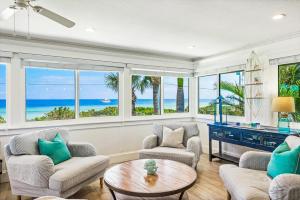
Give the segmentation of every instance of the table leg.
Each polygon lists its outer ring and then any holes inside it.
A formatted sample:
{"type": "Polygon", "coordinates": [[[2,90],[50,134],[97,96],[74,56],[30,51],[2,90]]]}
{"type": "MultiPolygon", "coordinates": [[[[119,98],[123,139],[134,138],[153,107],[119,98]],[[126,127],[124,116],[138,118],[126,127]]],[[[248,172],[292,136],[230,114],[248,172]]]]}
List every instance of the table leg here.
{"type": "Polygon", "coordinates": [[[183,200],[182,199],[185,192],[184,190],[180,195],[179,200],[183,200]]]}
{"type": "Polygon", "coordinates": [[[117,200],[115,194],[113,190],[109,189],[110,192],[113,198],[113,200],[117,200]]]}

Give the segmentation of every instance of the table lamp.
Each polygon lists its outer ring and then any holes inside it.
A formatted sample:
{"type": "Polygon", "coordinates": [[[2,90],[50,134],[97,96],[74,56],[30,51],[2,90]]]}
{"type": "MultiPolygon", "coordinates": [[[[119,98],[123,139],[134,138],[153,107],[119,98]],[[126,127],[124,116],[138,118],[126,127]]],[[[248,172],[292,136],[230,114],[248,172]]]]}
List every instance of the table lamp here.
{"type": "Polygon", "coordinates": [[[279,113],[278,120],[278,128],[279,132],[283,132],[288,133],[290,132],[290,124],[289,113],[295,112],[295,102],[293,97],[275,97],[272,102],[272,110],[273,112],[277,112],[279,113]]]}

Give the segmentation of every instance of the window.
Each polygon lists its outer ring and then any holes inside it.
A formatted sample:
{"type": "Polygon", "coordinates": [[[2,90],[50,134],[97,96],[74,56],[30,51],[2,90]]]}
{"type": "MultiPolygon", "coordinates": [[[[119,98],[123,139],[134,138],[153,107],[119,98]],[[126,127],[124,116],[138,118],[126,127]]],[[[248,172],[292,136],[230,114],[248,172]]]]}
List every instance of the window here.
{"type": "Polygon", "coordinates": [[[300,122],[300,63],[295,63],[291,64],[279,65],[278,70],[278,75],[279,79],[278,84],[278,95],[281,96],[290,96],[294,97],[295,101],[295,104],[296,112],[291,114],[292,117],[295,122],[300,122]]]}
{"type": "Polygon", "coordinates": [[[0,123],[6,123],[6,64],[1,64],[0,62],[0,123]]]}
{"type": "Polygon", "coordinates": [[[223,110],[225,109],[224,113],[228,113],[228,115],[240,116],[244,116],[244,106],[245,102],[244,95],[244,72],[242,71],[239,71],[235,72],[228,73],[222,74],[220,74],[220,95],[224,97],[225,101],[224,105],[223,110]]]}
{"type": "Polygon", "coordinates": [[[71,119],[75,118],[75,70],[50,69],[46,68],[26,67],[26,120],[31,121],[59,120],[66,119],[71,119]]]}
{"type": "Polygon", "coordinates": [[[80,78],[79,85],[80,89],[79,94],[80,97],[79,104],[80,117],[86,117],[107,116],[118,116],[118,108],[119,102],[118,98],[119,82],[119,73],[113,72],[108,72],[86,71],[80,71],[79,80],[80,78]]]}
{"type": "Polygon", "coordinates": [[[218,75],[211,75],[207,76],[203,76],[198,78],[198,107],[199,105],[198,112],[200,114],[206,114],[213,115],[214,113],[214,109],[213,102],[218,96],[218,75]]]}
{"type": "Polygon", "coordinates": [[[168,77],[164,77],[164,113],[173,113],[188,112],[189,110],[189,79],[187,78],[168,77]]]}
{"type": "Polygon", "coordinates": [[[161,78],[156,76],[133,75],[132,75],[132,115],[134,116],[155,115],[159,115],[161,112],[161,99],[160,101],[161,95],[160,96],[161,91],[161,78]]]}

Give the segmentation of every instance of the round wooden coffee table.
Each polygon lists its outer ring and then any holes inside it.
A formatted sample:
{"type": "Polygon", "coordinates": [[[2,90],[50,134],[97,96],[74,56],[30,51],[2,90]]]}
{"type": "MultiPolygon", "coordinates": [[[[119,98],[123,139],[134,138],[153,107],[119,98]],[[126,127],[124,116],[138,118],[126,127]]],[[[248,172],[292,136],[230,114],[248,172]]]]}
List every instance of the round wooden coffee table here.
{"type": "Polygon", "coordinates": [[[197,177],[196,171],[192,168],[184,164],[177,162],[169,160],[164,160],[156,159],[157,167],[158,165],[157,175],[147,175],[146,170],[144,170],[144,164],[146,160],[142,159],[143,160],[136,160],[123,163],[114,166],[106,171],[104,175],[104,181],[107,186],[112,194],[114,200],[116,200],[115,192],[126,195],[130,196],[139,197],[163,197],[178,194],[180,193],[179,199],[181,200],[183,196],[185,191],[193,186],[196,181],[197,177]]]}

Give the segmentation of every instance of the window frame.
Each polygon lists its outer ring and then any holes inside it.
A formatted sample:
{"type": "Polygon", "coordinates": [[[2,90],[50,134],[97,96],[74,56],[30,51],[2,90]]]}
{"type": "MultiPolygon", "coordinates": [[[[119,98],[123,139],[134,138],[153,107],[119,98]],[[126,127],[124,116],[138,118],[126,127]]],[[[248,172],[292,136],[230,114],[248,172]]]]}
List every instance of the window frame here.
{"type": "Polygon", "coordinates": [[[119,122],[123,121],[123,102],[120,101],[121,97],[121,93],[123,95],[122,86],[124,79],[124,72],[121,70],[115,71],[117,70],[109,70],[109,66],[107,70],[99,69],[98,71],[96,67],[92,69],[80,68],[75,69],[75,68],[44,67],[28,66],[22,65],[24,69],[24,101],[23,99],[24,105],[24,123],[19,126],[23,128],[40,127],[65,126],[74,125],[89,124],[93,124],[113,122],[119,122]],[[34,121],[30,121],[26,120],[26,67],[31,67],[51,69],[66,70],[70,70],[74,71],[74,80],[75,78],[74,86],[75,92],[74,96],[75,100],[75,104],[74,108],[75,114],[75,119],[56,120],[34,121]],[[90,71],[109,72],[109,71],[113,72],[117,72],[119,75],[119,90],[118,95],[119,101],[118,106],[118,110],[119,116],[109,116],[83,117],[79,117],[79,91],[78,93],[79,87],[79,76],[78,76],[80,71],[90,71]]]}
{"type": "MultiPolygon", "coordinates": [[[[161,109],[163,116],[164,114],[166,115],[179,114],[190,113],[190,108],[191,110],[190,103],[190,77],[182,76],[184,77],[170,76],[163,76],[162,83],[162,101],[161,99],[162,103],[162,109],[161,109]],[[165,93],[165,85],[164,78],[166,77],[174,77],[176,79],[180,78],[184,78],[184,79],[186,78],[188,80],[187,85],[188,96],[187,100],[188,104],[187,103],[188,108],[188,112],[182,112],[166,113],[164,112],[165,108],[164,106],[164,102],[165,98],[164,99],[165,93]]],[[[184,85],[183,87],[185,87],[184,85]]],[[[176,98],[175,100],[177,100],[176,98]]],[[[185,102],[185,99],[184,100],[185,102]]]]}
{"type": "Polygon", "coordinates": [[[7,127],[10,123],[10,115],[8,111],[9,111],[8,105],[8,101],[9,97],[8,99],[9,93],[8,95],[9,89],[9,84],[8,75],[9,71],[8,73],[8,68],[10,64],[11,63],[4,62],[0,62],[0,64],[4,64],[5,66],[5,77],[4,75],[5,79],[5,123],[0,123],[0,127],[7,127]]]}
{"type": "MultiPolygon", "coordinates": [[[[129,108],[130,106],[130,114],[128,118],[129,121],[142,121],[147,120],[172,119],[176,118],[181,117],[185,118],[192,117],[192,112],[190,106],[188,112],[178,113],[164,113],[164,101],[163,103],[164,97],[164,77],[168,75],[160,75],[159,73],[155,74],[143,74],[143,71],[142,71],[138,73],[129,73],[129,77],[130,81],[129,82],[130,89],[129,91],[131,95],[132,91],[132,76],[135,75],[154,76],[159,76],[161,79],[161,95],[160,93],[161,99],[160,97],[161,105],[161,113],[162,114],[158,115],[136,116],[132,115],[132,106],[130,102],[129,108]]],[[[193,105],[192,104],[192,99],[191,95],[192,89],[191,85],[192,81],[192,77],[184,76],[182,76],[188,78],[188,82],[189,88],[188,87],[189,95],[189,106],[193,105]]],[[[173,76],[176,77],[178,76],[173,76]]],[[[130,101],[131,102],[131,98],[130,101]]]]}
{"type": "MultiPolygon", "coordinates": [[[[293,62],[289,63],[279,64],[277,66],[277,96],[280,96],[280,81],[279,83],[280,77],[280,67],[296,64],[300,64],[300,62],[293,62]]],[[[293,121],[291,122],[290,123],[291,128],[293,128],[300,129],[300,121],[298,122],[293,121]]],[[[278,113],[276,114],[275,114],[277,119],[276,122],[277,123],[279,117],[279,113],[278,113]]],[[[300,92],[299,94],[299,99],[300,97],[300,92]]],[[[300,115],[300,112],[299,113],[300,115]]]]}
{"type": "MultiPolygon", "coordinates": [[[[218,83],[217,84],[217,95],[220,96],[221,92],[220,84],[221,82],[221,75],[224,74],[228,74],[238,72],[243,72],[245,77],[245,70],[243,69],[238,70],[231,71],[219,73],[214,73],[202,75],[197,76],[197,108],[196,117],[199,118],[210,120],[212,120],[214,119],[214,115],[204,114],[199,113],[199,105],[200,107],[199,100],[200,94],[199,90],[200,86],[200,81],[198,80],[202,77],[213,76],[215,76],[216,74],[218,83]]],[[[246,100],[244,103],[244,115],[242,116],[232,115],[228,115],[228,120],[232,121],[236,121],[243,120],[246,118],[246,100]]],[[[244,79],[244,86],[245,84],[245,78],[244,79]]],[[[245,91],[245,86],[244,88],[244,93],[245,91]]]]}
{"type": "Polygon", "coordinates": [[[80,117],[80,72],[82,71],[99,72],[108,72],[108,71],[93,70],[79,69],[80,70],[76,70],[77,76],[76,88],[77,92],[76,103],[78,107],[78,108],[75,115],[76,115],[76,119],[93,119],[95,120],[101,118],[112,118],[119,117],[120,115],[120,102],[121,104],[120,97],[120,74],[122,74],[118,71],[111,71],[109,72],[117,73],[118,73],[118,83],[119,81],[118,88],[118,95],[117,93],[118,103],[117,107],[118,111],[118,115],[114,116],[98,116],[84,117],[80,117]]]}

